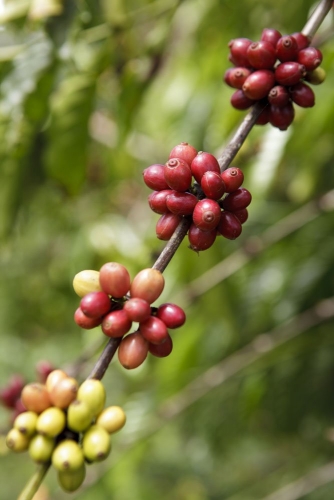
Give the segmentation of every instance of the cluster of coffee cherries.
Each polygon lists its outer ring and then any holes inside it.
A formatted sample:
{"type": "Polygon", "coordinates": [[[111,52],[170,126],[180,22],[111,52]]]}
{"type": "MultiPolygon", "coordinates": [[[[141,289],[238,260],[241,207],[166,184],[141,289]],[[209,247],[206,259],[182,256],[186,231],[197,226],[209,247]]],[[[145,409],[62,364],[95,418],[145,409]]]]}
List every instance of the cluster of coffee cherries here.
{"type": "Polygon", "coordinates": [[[27,450],[32,460],[39,464],[52,463],[53,467],[57,470],[59,483],[63,490],[70,492],[79,488],[85,477],[87,464],[101,461],[107,458],[111,450],[111,441],[110,434],[118,431],[124,426],[126,419],[123,409],[118,406],[105,407],[106,396],[104,386],[100,380],[88,379],[79,386],[77,380],[69,376],[62,370],[56,369],[49,374],[45,383],[32,383],[24,386],[21,395],[21,400],[25,410],[15,418],[12,429],[7,434],[6,443],[9,448],[16,452],[22,452],[27,450]]]}
{"type": "Polygon", "coordinates": [[[191,217],[192,221],[188,233],[190,248],[196,251],[206,250],[213,245],[217,235],[221,235],[228,239],[236,239],[241,233],[243,224],[248,218],[247,206],[251,203],[251,193],[246,189],[241,187],[244,177],[242,171],[236,167],[229,168],[221,173],[219,163],[215,156],[210,153],[197,150],[187,142],[182,142],[171,150],[168,161],[164,164],[154,164],[145,169],[143,173],[144,182],[153,191],[148,198],[149,207],[155,212],[161,215],[156,225],[156,233],[158,238],[162,240],[169,240],[183,217],[191,217]]]}
{"type": "Polygon", "coordinates": [[[84,329],[90,329],[100,325],[103,332],[107,337],[121,339],[118,351],[118,358],[122,366],[128,369],[136,368],[143,363],[149,353],[157,357],[166,357],[171,353],[173,346],[172,340],[168,330],[177,328],[183,325],[186,318],[183,309],[172,303],[165,303],[157,307],[150,306],[161,294],[164,288],[165,281],[161,272],[152,268],[143,269],[131,281],[129,272],[124,265],[114,262],[110,262],[103,265],[99,271],[91,270],[80,271],[74,278],[73,283],[74,290],[81,299],[80,305],[74,315],[75,322],[84,329]],[[134,322],[139,324],[137,330],[129,334],[134,322]]]}
{"type": "Polygon", "coordinates": [[[280,32],[274,29],[263,29],[260,41],[254,42],[247,38],[239,38],[229,41],[230,54],[228,59],[236,66],[227,70],[223,80],[230,86],[236,89],[231,98],[232,106],[240,110],[248,109],[257,101],[262,101],[264,108],[257,121],[260,126],[268,123],[282,130],[286,130],[292,122],[295,114],[294,103],[301,107],[312,107],[315,102],[315,96],[313,90],[305,82],[316,85],[322,83],[326,77],[323,69],[319,67],[322,61],[322,52],[315,47],[310,46],[311,39],[302,33],[294,33],[290,35],[282,36],[280,32]]]}

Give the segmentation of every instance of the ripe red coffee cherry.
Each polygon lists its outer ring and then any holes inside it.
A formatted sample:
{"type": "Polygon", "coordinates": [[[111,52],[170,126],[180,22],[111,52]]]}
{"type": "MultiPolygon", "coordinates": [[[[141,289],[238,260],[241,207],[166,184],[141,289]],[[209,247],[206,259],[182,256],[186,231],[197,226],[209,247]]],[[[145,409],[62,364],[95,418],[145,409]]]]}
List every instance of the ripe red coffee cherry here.
{"type": "Polygon", "coordinates": [[[171,237],[181,221],[183,217],[170,213],[166,213],[160,217],[156,225],[156,234],[159,239],[164,241],[168,241],[171,237]]]}
{"type": "Polygon", "coordinates": [[[263,110],[262,110],[255,123],[258,125],[267,125],[265,124],[269,123],[269,108],[267,104],[266,105],[263,110]]]}
{"type": "Polygon", "coordinates": [[[167,183],[170,188],[176,191],[183,192],[188,190],[191,186],[192,176],[190,168],[188,164],[183,160],[176,158],[172,158],[166,163],[164,172],[165,178],[167,183]]]}
{"type": "Polygon", "coordinates": [[[209,171],[213,171],[219,173],[220,173],[220,169],[219,164],[215,156],[211,154],[206,152],[200,151],[197,155],[193,160],[191,164],[191,170],[192,174],[198,183],[200,184],[202,178],[205,172],[209,171]]]}
{"type": "Polygon", "coordinates": [[[266,28],[262,30],[261,41],[266,41],[270,43],[271,43],[275,48],[278,41],[282,36],[280,32],[274,29],[270,29],[266,28]]]}
{"type": "Polygon", "coordinates": [[[136,297],[146,300],[150,304],[154,302],[161,294],[164,288],[165,281],[163,276],[161,272],[156,269],[151,268],[147,268],[142,270],[136,275],[131,284],[130,291],[131,298],[136,297]]]}
{"type": "Polygon", "coordinates": [[[173,344],[172,339],[168,333],[168,335],[166,339],[163,343],[159,344],[155,344],[149,343],[149,347],[148,349],[151,354],[155,356],[160,358],[169,356],[172,351],[173,347],[173,344]]]}
{"type": "Polygon", "coordinates": [[[92,292],[87,294],[82,298],[80,303],[80,307],[83,313],[87,316],[91,318],[98,318],[105,315],[110,309],[111,305],[110,299],[107,293],[103,292],[92,292]]]}
{"type": "Polygon", "coordinates": [[[127,315],[130,320],[136,322],[141,322],[147,320],[151,315],[151,309],[150,304],[146,301],[142,299],[138,298],[131,298],[124,303],[123,309],[127,315]]]}
{"type": "Polygon", "coordinates": [[[293,101],[298,105],[302,107],[313,107],[315,103],[315,96],[313,91],[307,84],[300,82],[289,89],[290,95],[293,101]]]}
{"type": "Polygon", "coordinates": [[[251,74],[251,70],[248,68],[240,67],[236,67],[234,68],[229,68],[226,72],[224,78],[225,83],[226,83],[233,88],[240,89],[241,89],[243,84],[247,77],[251,74]]]}
{"type": "Polygon", "coordinates": [[[167,339],[168,333],[167,327],[163,321],[157,317],[151,315],[148,319],[143,322],[141,322],[139,326],[139,330],[143,337],[149,342],[153,344],[159,344],[163,342],[167,339]]]}
{"type": "Polygon", "coordinates": [[[189,165],[190,165],[193,159],[197,154],[197,150],[192,146],[186,142],[181,142],[181,143],[173,148],[170,153],[169,158],[169,159],[174,158],[178,158],[183,160],[189,165]]]}
{"type": "Polygon", "coordinates": [[[0,390],[0,400],[2,404],[6,407],[11,409],[15,408],[16,402],[20,398],[21,392],[24,386],[25,386],[25,382],[22,376],[18,374],[12,376],[7,385],[0,390]]]}
{"type": "Polygon", "coordinates": [[[275,77],[278,83],[282,85],[288,85],[286,86],[294,85],[300,81],[306,74],[306,70],[305,66],[304,66],[299,63],[295,61],[285,62],[278,65],[275,70],[275,77]]]}
{"type": "Polygon", "coordinates": [[[276,61],[276,51],[274,46],[270,42],[266,41],[253,42],[255,43],[250,44],[247,50],[247,56],[251,66],[257,69],[269,69],[273,67],[276,61]]]}
{"type": "Polygon", "coordinates": [[[96,327],[101,324],[102,320],[102,317],[92,318],[89,317],[84,314],[80,307],[77,309],[74,314],[74,320],[76,324],[80,327],[84,329],[92,329],[96,327]]]}
{"type": "Polygon", "coordinates": [[[169,211],[166,204],[167,196],[168,196],[175,191],[169,189],[165,190],[152,192],[148,197],[148,202],[151,209],[153,211],[156,213],[161,214],[167,213],[169,211]]]}
{"type": "Polygon", "coordinates": [[[185,313],[182,308],[172,303],[166,303],[160,305],[156,313],[157,318],[161,319],[163,321],[167,328],[174,329],[180,327],[185,323],[186,317],[185,313]]]}
{"type": "Polygon", "coordinates": [[[225,185],[227,194],[228,193],[230,193],[234,191],[239,188],[242,184],[244,179],[244,175],[242,171],[237,167],[230,167],[222,172],[221,175],[225,185]]]}
{"type": "Polygon", "coordinates": [[[247,50],[249,46],[252,42],[250,39],[244,38],[238,38],[230,41],[228,45],[230,50],[230,54],[229,58],[232,63],[236,66],[250,67],[251,65],[249,62],[247,55],[247,50]]]}
{"type": "Polygon", "coordinates": [[[278,107],[276,106],[270,105],[270,123],[281,130],[286,130],[292,122],[294,118],[295,112],[292,103],[288,103],[288,104],[282,107],[278,107]]]}
{"type": "Polygon", "coordinates": [[[289,92],[287,88],[285,86],[279,85],[275,85],[270,91],[268,95],[268,99],[269,103],[279,107],[285,106],[289,102],[290,98],[289,92]]]}
{"type": "Polygon", "coordinates": [[[296,32],[291,35],[296,41],[297,42],[298,50],[301,50],[309,46],[311,42],[311,37],[309,37],[300,32],[296,32]]]}
{"type": "Polygon", "coordinates": [[[193,221],[196,226],[203,231],[210,231],[216,228],[219,222],[221,214],[221,210],[219,204],[214,200],[205,198],[199,201],[196,206],[193,213],[193,221]]]}
{"type": "Polygon", "coordinates": [[[212,171],[207,171],[203,176],[201,180],[201,187],[206,197],[215,200],[219,200],[223,195],[226,191],[225,184],[220,174],[212,171]]]}
{"type": "Polygon", "coordinates": [[[242,226],[240,221],[233,213],[226,211],[222,212],[220,223],[217,228],[218,233],[222,234],[226,238],[232,240],[236,239],[241,234],[242,230],[242,226]]]}
{"type": "Polygon", "coordinates": [[[238,218],[241,223],[242,224],[247,221],[248,217],[248,212],[247,208],[246,208],[236,211],[233,212],[233,215],[238,218]]]}
{"type": "Polygon", "coordinates": [[[126,268],[122,265],[118,263],[114,262],[108,262],[101,267],[99,279],[101,287],[106,294],[113,296],[111,297],[119,298],[123,297],[128,291],[130,287],[130,277],[129,273],[126,268]]]}
{"type": "Polygon", "coordinates": [[[203,231],[198,228],[195,224],[191,224],[188,234],[189,244],[190,242],[190,248],[195,251],[202,251],[210,248],[213,244],[216,238],[217,233],[216,229],[209,231],[203,231]]]}
{"type": "Polygon", "coordinates": [[[247,97],[246,96],[242,90],[236,90],[232,95],[230,101],[232,106],[236,109],[240,110],[244,110],[249,108],[254,104],[254,100],[247,97]]]}
{"type": "Polygon", "coordinates": [[[176,191],[172,191],[168,197],[166,202],[168,210],[173,213],[177,215],[182,216],[191,215],[198,201],[197,197],[190,193],[180,193],[176,191]]]}
{"type": "Polygon", "coordinates": [[[247,189],[243,188],[239,188],[231,193],[222,201],[221,205],[225,210],[233,212],[246,208],[250,204],[252,197],[250,193],[247,189]]]}
{"type": "Polygon", "coordinates": [[[321,51],[314,47],[308,47],[304,49],[303,49],[298,52],[298,56],[297,61],[306,68],[306,71],[312,71],[318,67],[321,63],[323,58],[321,51]]]}
{"type": "Polygon", "coordinates": [[[250,99],[258,100],[263,98],[267,96],[270,90],[275,84],[275,77],[273,71],[262,69],[263,70],[258,70],[251,74],[246,80],[242,88],[245,95],[250,99]]]}
{"type": "Polygon", "coordinates": [[[103,319],[101,324],[101,328],[103,332],[106,336],[116,338],[121,337],[129,331],[132,325],[132,323],[124,309],[113,311],[106,315],[103,319]]]}
{"type": "Polygon", "coordinates": [[[146,185],[153,190],[159,191],[161,190],[168,189],[169,187],[165,179],[164,174],[164,170],[165,166],[161,164],[155,164],[146,168],[143,172],[143,178],[146,185]]]}
{"type": "Polygon", "coordinates": [[[123,338],[118,349],[118,358],[122,366],[127,369],[133,369],[141,365],[145,360],[147,356],[149,344],[147,340],[142,336],[140,332],[136,332],[131,334],[130,334],[123,338]]]}
{"type": "Polygon", "coordinates": [[[276,45],[277,58],[282,62],[292,61],[297,59],[298,51],[298,46],[297,42],[294,37],[287,35],[289,36],[284,36],[279,39],[276,45]]]}

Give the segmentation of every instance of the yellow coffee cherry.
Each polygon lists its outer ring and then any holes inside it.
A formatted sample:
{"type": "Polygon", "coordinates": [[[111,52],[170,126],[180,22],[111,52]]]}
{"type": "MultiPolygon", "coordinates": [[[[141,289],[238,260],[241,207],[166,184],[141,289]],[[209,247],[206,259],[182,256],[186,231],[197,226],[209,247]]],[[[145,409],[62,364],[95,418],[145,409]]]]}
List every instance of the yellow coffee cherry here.
{"type": "Polygon", "coordinates": [[[51,407],[42,412],[38,417],[36,427],[37,431],[41,434],[45,435],[49,437],[55,437],[63,431],[66,425],[66,417],[64,412],[59,408],[55,407],[51,407]]]}
{"type": "Polygon", "coordinates": [[[52,463],[55,468],[59,471],[63,471],[76,470],[80,468],[84,462],[84,457],[82,449],[77,442],[70,439],[66,439],[60,442],[55,449],[52,455],[52,463]]]}
{"type": "Polygon", "coordinates": [[[29,446],[30,440],[30,438],[26,435],[22,433],[17,429],[16,428],[12,428],[8,433],[6,439],[6,444],[8,448],[15,452],[21,452],[27,450],[29,446]]]}
{"type": "Polygon", "coordinates": [[[92,425],[84,435],[82,442],[83,452],[86,459],[90,462],[101,461],[107,458],[111,450],[111,442],[110,437],[107,431],[102,427],[98,425],[92,425]]]}
{"type": "Polygon", "coordinates": [[[38,417],[38,414],[32,411],[27,411],[20,414],[15,418],[14,422],[13,427],[19,430],[20,432],[28,437],[30,437],[34,435],[36,431],[36,425],[38,417]]]}
{"type": "Polygon", "coordinates": [[[97,416],[103,409],[105,404],[106,396],[105,388],[100,380],[94,379],[88,379],[81,384],[78,390],[77,399],[81,401],[85,401],[91,410],[93,417],[97,416]]]}
{"type": "Polygon", "coordinates": [[[67,424],[68,428],[76,432],[81,432],[86,430],[91,424],[93,419],[93,415],[91,410],[88,404],[85,401],[75,400],[69,405],[67,412],[67,424]]]}
{"type": "Polygon", "coordinates": [[[58,471],[58,480],[61,487],[64,491],[69,492],[73,492],[77,490],[81,485],[85,479],[86,471],[84,462],[79,469],[72,471],[73,470],[67,471],[58,471]]]}
{"type": "Polygon", "coordinates": [[[52,454],[56,444],[54,438],[39,434],[36,434],[31,440],[29,447],[29,454],[32,459],[37,463],[46,463],[50,461],[52,454]]]}
{"type": "Polygon", "coordinates": [[[96,424],[102,427],[109,433],[113,433],[119,431],[125,424],[126,420],[126,416],[124,411],[121,407],[117,406],[111,406],[104,409],[98,416],[96,420],[96,424]]]}
{"type": "Polygon", "coordinates": [[[99,275],[100,275],[99,271],[91,270],[84,270],[75,275],[73,282],[73,286],[74,290],[79,297],[83,297],[87,294],[91,292],[102,291],[99,280],[99,275]]]}

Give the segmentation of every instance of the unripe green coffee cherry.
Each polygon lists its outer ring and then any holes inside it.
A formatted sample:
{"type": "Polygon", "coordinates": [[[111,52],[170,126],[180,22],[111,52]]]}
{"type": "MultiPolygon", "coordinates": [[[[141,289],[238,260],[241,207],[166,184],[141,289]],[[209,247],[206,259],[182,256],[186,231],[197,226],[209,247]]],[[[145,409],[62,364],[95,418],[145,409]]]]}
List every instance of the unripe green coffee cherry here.
{"type": "Polygon", "coordinates": [[[6,446],[15,452],[21,452],[27,450],[29,446],[30,441],[29,437],[22,433],[17,429],[16,428],[12,428],[8,433],[6,439],[6,446]]]}
{"type": "Polygon", "coordinates": [[[83,297],[87,294],[91,292],[102,291],[99,280],[99,275],[100,275],[99,271],[91,270],[84,270],[75,275],[73,282],[73,287],[76,293],[79,297],[83,297]]]}
{"type": "Polygon", "coordinates": [[[126,420],[126,416],[124,411],[121,407],[117,406],[111,406],[104,409],[97,417],[96,424],[104,428],[108,433],[112,433],[116,432],[122,428],[125,424],[126,420]]]}
{"type": "Polygon", "coordinates": [[[56,444],[54,438],[46,436],[40,434],[36,434],[31,440],[29,447],[29,454],[32,459],[33,460],[38,463],[46,463],[50,461],[54,449],[56,444]]]}
{"type": "Polygon", "coordinates": [[[34,412],[30,411],[27,411],[20,414],[15,418],[14,422],[13,427],[17,429],[23,434],[29,437],[33,436],[35,434],[36,430],[36,425],[38,417],[38,414],[34,412]]]}
{"type": "Polygon", "coordinates": [[[84,462],[84,457],[83,452],[80,446],[75,441],[71,440],[64,440],[58,444],[54,451],[52,455],[52,463],[55,468],[60,471],[68,470],[76,470],[80,468],[84,462]]]}
{"type": "Polygon", "coordinates": [[[109,454],[111,450],[111,442],[110,437],[107,431],[102,427],[98,425],[92,425],[84,435],[82,442],[83,452],[86,459],[91,462],[100,461],[104,460],[109,454]]]}
{"type": "Polygon", "coordinates": [[[91,409],[85,401],[75,400],[69,406],[67,412],[67,424],[68,428],[74,431],[79,432],[85,431],[91,424],[93,417],[91,409]]]}
{"type": "Polygon", "coordinates": [[[77,399],[81,401],[85,401],[91,410],[93,416],[97,416],[103,409],[105,404],[106,396],[105,388],[100,380],[94,379],[89,379],[84,381],[79,388],[77,395],[77,399]]]}
{"type": "Polygon", "coordinates": [[[58,471],[58,479],[59,483],[63,490],[67,492],[71,492],[76,491],[80,487],[83,482],[85,478],[86,472],[85,465],[84,463],[79,469],[72,471],[58,471]]]}
{"type": "Polygon", "coordinates": [[[51,437],[55,437],[63,431],[66,425],[66,417],[64,412],[60,408],[54,407],[50,407],[40,414],[37,420],[36,428],[39,433],[51,437]]]}

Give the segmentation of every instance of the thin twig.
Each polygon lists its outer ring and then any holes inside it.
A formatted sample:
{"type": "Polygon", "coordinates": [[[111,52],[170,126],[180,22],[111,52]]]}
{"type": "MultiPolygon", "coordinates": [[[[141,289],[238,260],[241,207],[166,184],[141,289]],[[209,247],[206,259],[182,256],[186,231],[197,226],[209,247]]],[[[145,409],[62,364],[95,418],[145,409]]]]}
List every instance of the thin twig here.
{"type": "Polygon", "coordinates": [[[50,466],[50,463],[39,465],[36,471],[30,479],[21,493],[17,500],[32,500],[39,487],[43,480],[50,466]]]}
{"type": "Polygon", "coordinates": [[[327,15],[331,9],[333,4],[332,0],[322,0],[318,5],[310,17],[306,24],[302,30],[302,33],[308,36],[313,37],[327,15]]]}

